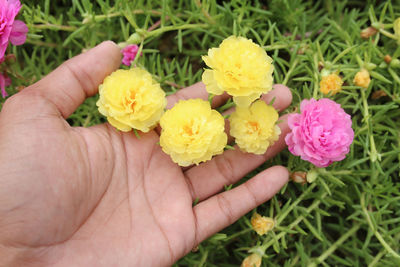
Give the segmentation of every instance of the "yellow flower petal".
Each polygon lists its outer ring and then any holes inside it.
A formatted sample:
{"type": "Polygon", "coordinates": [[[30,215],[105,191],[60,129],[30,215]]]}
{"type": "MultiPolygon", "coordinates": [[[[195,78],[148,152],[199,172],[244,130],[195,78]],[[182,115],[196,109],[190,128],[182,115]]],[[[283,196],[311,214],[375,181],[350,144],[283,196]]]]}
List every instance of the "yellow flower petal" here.
{"type": "Polygon", "coordinates": [[[275,225],[275,223],[274,219],[267,217],[259,215],[261,214],[255,213],[252,216],[251,220],[251,224],[253,228],[257,233],[259,235],[263,235],[269,231],[272,230],[275,225]]]}
{"type": "Polygon", "coordinates": [[[278,139],[281,132],[279,127],[275,125],[278,119],[278,113],[273,107],[268,105],[263,100],[258,100],[249,107],[237,107],[235,112],[231,114],[229,119],[230,123],[230,133],[235,139],[237,144],[241,150],[249,153],[260,154],[264,154],[268,148],[270,146],[278,139]]]}
{"type": "Polygon", "coordinates": [[[248,96],[239,96],[233,97],[233,100],[236,105],[240,107],[246,107],[250,106],[252,102],[259,98],[262,95],[258,93],[255,93],[248,96]]]}
{"type": "Polygon", "coordinates": [[[129,70],[118,70],[109,75],[99,87],[99,99],[96,104],[100,113],[107,117],[110,124],[122,131],[129,131],[133,128],[144,132],[148,132],[155,127],[164,112],[166,104],[165,94],[158,83],[155,82],[147,71],[139,68],[133,68],[129,70]]]}
{"type": "Polygon", "coordinates": [[[191,100],[180,101],[171,109],[165,112],[160,121],[160,124],[162,129],[160,137],[160,144],[164,152],[170,155],[173,161],[181,166],[187,166],[210,160],[214,155],[222,153],[227,143],[227,136],[225,132],[224,119],[217,111],[211,109],[209,102],[199,99],[189,99],[191,100]]]}
{"type": "Polygon", "coordinates": [[[212,71],[210,70],[205,70],[202,75],[202,80],[205,85],[206,85],[207,89],[208,92],[215,95],[220,95],[224,92],[223,91],[218,85],[215,79],[214,80],[214,75],[212,71]]]}
{"type": "Polygon", "coordinates": [[[207,56],[201,57],[210,69],[206,69],[202,77],[206,86],[206,90],[210,93],[216,94],[220,94],[225,91],[236,99],[240,97],[237,101],[243,105],[249,106],[252,102],[262,94],[266,93],[272,89],[272,84],[273,80],[272,76],[273,70],[272,60],[262,48],[248,39],[241,37],[230,36],[222,42],[218,48],[209,49],[207,56]]]}
{"type": "Polygon", "coordinates": [[[112,117],[107,117],[107,120],[111,125],[119,130],[124,132],[128,132],[132,130],[132,128],[126,124],[120,122],[112,117]]]}

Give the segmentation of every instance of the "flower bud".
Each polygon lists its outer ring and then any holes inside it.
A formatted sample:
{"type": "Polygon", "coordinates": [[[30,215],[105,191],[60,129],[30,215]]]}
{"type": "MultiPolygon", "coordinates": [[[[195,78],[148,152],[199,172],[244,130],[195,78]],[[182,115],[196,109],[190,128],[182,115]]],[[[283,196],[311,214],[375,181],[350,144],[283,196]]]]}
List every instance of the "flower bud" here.
{"type": "Polygon", "coordinates": [[[141,42],[141,38],[140,34],[139,34],[135,32],[136,33],[134,33],[128,38],[127,43],[132,44],[139,44],[141,42]]]}
{"type": "Polygon", "coordinates": [[[376,64],[369,62],[367,63],[364,64],[364,65],[367,70],[372,70],[376,68],[378,66],[376,64]]]}
{"type": "Polygon", "coordinates": [[[368,28],[363,29],[360,34],[361,38],[364,39],[368,39],[370,37],[375,35],[378,31],[376,28],[372,27],[368,27],[368,28]]]}
{"type": "Polygon", "coordinates": [[[379,91],[374,91],[372,94],[371,98],[374,100],[378,99],[382,97],[387,96],[386,92],[382,90],[377,90],[379,91]]]}
{"type": "Polygon", "coordinates": [[[275,225],[275,221],[271,218],[263,216],[257,213],[254,213],[252,216],[251,220],[251,224],[253,228],[257,233],[259,235],[263,235],[269,231],[272,230],[275,225]]]}
{"type": "Polygon", "coordinates": [[[391,59],[390,66],[390,67],[395,68],[400,68],[400,60],[398,59],[393,59],[392,61],[391,59]]]}
{"type": "Polygon", "coordinates": [[[307,178],[307,182],[312,183],[316,180],[318,176],[318,172],[314,169],[312,171],[311,169],[308,173],[307,178]]]}
{"type": "Polygon", "coordinates": [[[390,63],[392,59],[392,57],[391,56],[387,54],[387,55],[384,56],[384,60],[387,64],[391,64],[390,63]]]}
{"type": "Polygon", "coordinates": [[[368,88],[369,85],[371,80],[370,78],[370,74],[369,73],[366,69],[363,69],[358,72],[357,73],[354,78],[353,83],[357,86],[363,87],[364,88],[368,88]]]}
{"type": "Polygon", "coordinates": [[[241,267],[260,267],[261,265],[262,259],[260,255],[255,253],[252,254],[246,257],[243,261],[241,265],[241,267]]]}
{"type": "Polygon", "coordinates": [[[293,172],[290,174],[290,178],[293,182],[302,184],[303,186],[306,182],[307,184],[307,174],[306,172],[296,171],[298,172],[293,172]]]}

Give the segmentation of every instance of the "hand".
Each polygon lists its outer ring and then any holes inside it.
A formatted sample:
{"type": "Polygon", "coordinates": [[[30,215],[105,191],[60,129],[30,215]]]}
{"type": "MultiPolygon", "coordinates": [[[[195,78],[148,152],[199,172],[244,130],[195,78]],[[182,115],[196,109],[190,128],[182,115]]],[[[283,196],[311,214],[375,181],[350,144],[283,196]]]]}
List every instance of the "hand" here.
{"type": "MultiPolygon", "coordinates": [[[[204,239],[231,224],[241,216],[272,197],[288,181],[288,172],[284,167],[276,166],[263,171],[247,182],[229,191],[218,193],[226,185],[234,183],[246,174],[285,148],[284,137],[289,130],[285,121],[280,124],[282,132],[280,139],[262,156],[243,153],[238,150],[229,150],[207,162],[184,170],[172,162],[168,155],[164,154],[158,144],[159,137],[156,131],[141,134],[138,140],[133,132],[123,133],[119,132],[106,123],[88,128],[70,127],[65,120],[88,96],[95,95],[102,80],[120,65],[121,57],[119,48],[113,42],[105,42],[93,49],[66,62],[40,81],[7,100],[0,114],[0,265],[13,266],[163,266],[170,265],[183,256],[204,239]],[[198,205],[191,207],[195,199],[200,200],[198,205]]],[[[264,97],[267,102],[276,97],[274,106],[281,111],[291,103],[291,93],[285,86],[276,85],[274,90],[264,97]]],[[[203,84],[199,83],[168,97],[169,108],[180,98],[208,98],[203,84]]],[[[221,105],[226,97],[215,98],[215,106],[221,105]]]]}

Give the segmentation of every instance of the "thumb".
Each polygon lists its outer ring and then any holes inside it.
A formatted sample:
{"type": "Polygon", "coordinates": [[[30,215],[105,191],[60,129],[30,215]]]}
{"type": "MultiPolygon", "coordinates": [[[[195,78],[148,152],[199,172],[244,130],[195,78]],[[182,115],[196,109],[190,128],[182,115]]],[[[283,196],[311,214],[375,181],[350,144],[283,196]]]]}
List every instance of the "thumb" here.
{"type": "Polygon", "coordinates": [[[121,62],[121,54],[120,49],[113,41],[106,41],[82,54],[72,58],[65,62],[56,69],[41,80],[27,88],[23,91],[35,91],[54,104],[65,119],[74,112],[79,105],[83,103],[86,98],[97,94],[99,84],[103,81],[105,77],[118,68],[121,62]]]}

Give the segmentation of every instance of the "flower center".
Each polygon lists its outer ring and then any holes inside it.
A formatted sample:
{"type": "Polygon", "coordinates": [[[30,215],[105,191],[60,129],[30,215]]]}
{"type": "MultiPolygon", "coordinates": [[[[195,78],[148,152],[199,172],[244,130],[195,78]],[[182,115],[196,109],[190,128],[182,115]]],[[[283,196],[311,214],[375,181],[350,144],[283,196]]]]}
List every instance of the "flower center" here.
{"type": "Polygon", "coordinates": [[[193,135],[193,131],[191,125],[184,125],[183,129],[184,131],[187,135],[191,136],[193,135]]]}
{"type": "Polygon", "coordinates": [[[247,122],[248,133],[250,133],[248,134],[254,133],[259,131],[259,126],[258,122],[251,121],[247,122]]]}
{"type": "Polygon", "coordinates": [[[124,102],[125,106],[129,108],[133,111],[135,110],[136,102],[136,98],[135,100],[136,94],[136,92],[132,90],[131,90],[128,96],[126,97],[124,102]]]}
{"type": "Polygon", "coordinates": [[[186,135],[187,137],[194,138],[195,135],[199,134],[199,125],[193,122],[195,121],[191,120],[183,125],[182,130],[181,130],[183,135],[186,135]]]}

